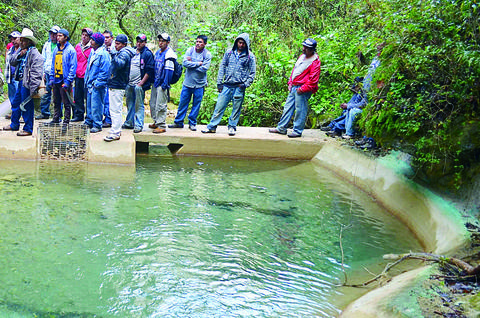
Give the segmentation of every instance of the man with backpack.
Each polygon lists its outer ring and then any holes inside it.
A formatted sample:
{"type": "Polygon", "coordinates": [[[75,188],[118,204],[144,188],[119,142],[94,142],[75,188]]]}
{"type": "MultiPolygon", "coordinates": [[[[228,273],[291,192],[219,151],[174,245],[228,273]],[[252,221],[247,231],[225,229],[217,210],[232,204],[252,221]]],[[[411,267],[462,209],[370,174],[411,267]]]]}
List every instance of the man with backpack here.
{"type": "Polygon", "coordinates": [[[162,133],[166,132],[166,118],[167,114],[168,92],[170,85],[175,81],[172,81],[175,69],[175,63],[177,63],[177,55],[169,45],[170,41],[170,37],[167,33],[158,34],[159,49],[155,54],[155,78],[151,93],[150,106],[151,112],[151,116],[154,122],[148,126],[153,129],[153,133],[162,133]]]}
{"type": "Polygon", "coordinates": [[[183,59],[183,65],[186,70],[176,117],[173,124],[168,126],[171,128],[183,128],[184,124],[184,119],[186,115],[190,101],[193,94],[193,101],[191,110],[188,117],[189,121],[189,129],[192,131],[196,131],[197,118],[204,93],[205,86],[207,85],[207,72],[210,66],[212,54],[205,48],[207,41],[207,37],[204,35],[199,35],[196,40],[196,44],[188,49],[183,59]]]}
{"type": "Polygon", "coordinates": [[[250,41],[248,33],[243,33],[237,37],[232,48],[225,53],[218,72],[217,81],[217,86],[219,94],[215,109],[210,122],[202,133],[215,133],[216,129],[222,118],[226,108],[230,101],[232,101],[232,113],[228,121],[228,133],[231,137],[235,135],[237,126],[240,116],[246,88],[250,86],[254,81],[256,69],[255,57],[253,53],[249,50],[250,46],[250,41]]]}

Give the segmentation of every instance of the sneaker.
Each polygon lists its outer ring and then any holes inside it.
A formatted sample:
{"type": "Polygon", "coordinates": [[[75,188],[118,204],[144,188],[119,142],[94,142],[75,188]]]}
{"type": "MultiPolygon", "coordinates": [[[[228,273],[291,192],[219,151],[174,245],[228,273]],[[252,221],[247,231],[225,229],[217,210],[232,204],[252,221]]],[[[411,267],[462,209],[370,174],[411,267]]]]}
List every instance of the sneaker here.
{"type": "Polygon", "coordinates": [[[32,132],[28,132],[28,131],[23,130],[19,132],[18,131],[17,136],[31,136],[32,134],[32,132]]]}
{"type": "Polygon", "coordinates": [[[203,133],[213,133],[211,134],[216,133],[216,130],[214,129],[208,129],[207,127],[207,129],[200,131],[203,133]]]}
{"type": "Polygon", "coordinates": [[[13,128],[9,125],[8,125],[2,128],[4,129],[2,130],[7,131],[17,131],[20,129],[11,129],[13,128]]]}
{"type": "Polygon", "coordinates": [[[154,129],[153,132],[154,133],[158,134],[159,133],[165,133],[166,131],[166,129],[164,128],[158,127],[154,129]]]}
{"type": "Polygon", "coordinates": [[[111,135],[113,134],[106,136],[104,139],[104,141],[109,142],[113,141],[121,139],[120,138],[120,136],[118,135],[111,135]]]}
{"type": "Polygon", "coordinates": [[[134,128],[133,133],[138,133],[142,132],[142,128],[134,128]]]}
{"type": "Polygon", "coordinates": [[[354,143],[356,144],[354,145],[361,146],[365,145],[368,139],[365,135],[363,138],[363,139],[355,141],[354,143]]]}
{"type": "Polygon", "coordinates": [[[338,136],[342,136],[340,135],[342,134],[334,130],[330,130],[332,131],[329,131],[325,134],[328,136],[334,138],[338,136]]]}
{"type": "Polygon", "coordinates": [[[228,130],[228,135],[230,136],[234,136],[236,132],[234,127],[229,127],[228,130]]]}
{"type": "Polygon", "coordinates": [[[302,135],[294,131],[293,131],[287,135],[289,138],[297,138],[302,136],[302,135]]]}
{"type": "Polygon", "coordinates": [[[286,135],[287,134],[286,130],[285,132],[280,131],[276,128],[271,128],[270,130],[269,128],[269,133],[275,133],[283,135],[286,135]]]}
{"type": "Polygon", "coordinates": [[[49,115],[45,115],[42,114],[37,116],[34,118],[37,120],[49,119],[50,116],[49,115]]]}
{"type": "Polygon", "coordinates": [[[168,128],[183,128],[183,125],[180,125],[176,123],[173,124],[169,125],[168,124],[168,128]]]}
{"type": "Polygon", "coordinates": [[[110,128],[112,126],[111,123],[103,123],[102,126],[102,128],[110,128]]]}
{"type": "Polygon", "coordinates": [[[353,136],[347,135],[346,134],[342,136],[342,139],[344,139],[348,140],[353,138],[353,136]]]}
{"type": "Polygon", "coordinates": [[[77,117],[79,118],[76,117],[70,120],[72,121],[69,122],[82,122],[85,120],[83,118],[77,117]]]}
{"type": "Polygon", "coordinates": [[[323,126],[325,127],[321,127],[320,130],[323,131],[328,132],[326,131],[331,131],[332,129],[332,128],[328,126],[323,126]]]}
{"type": "Polygon", "coordinates": [[[100,128],[94,127],[90,129],[90,133],[97,133],[103,130],[100,128]]]}
{"type": "Polygon", "coordinates": [[[376,148],[376,144],[373,138],[368,138],[365,143],[365,144],[359,147],[360,149],[367,150],[371,150],[376,148]]]}
{"type": "Polygon", "coordinates": [[[189,125],[189,129],[192,131],[196,131],[197,130],[196,125],[189,125]]]}
{"type": "Polygon", "coordinates": [[[134,127],[126,125],[127,124],[123,124],[121,128],[124,129],[134,129],[134,127]]]}

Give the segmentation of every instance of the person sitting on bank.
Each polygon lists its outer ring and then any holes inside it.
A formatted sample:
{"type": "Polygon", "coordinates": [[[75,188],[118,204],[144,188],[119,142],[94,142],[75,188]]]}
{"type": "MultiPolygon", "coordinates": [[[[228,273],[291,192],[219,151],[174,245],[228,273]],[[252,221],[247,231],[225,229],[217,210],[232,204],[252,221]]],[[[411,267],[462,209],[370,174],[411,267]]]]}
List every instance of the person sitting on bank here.
{"type": "Polygon", "coordinates": [[[358,114],[362,112],[362,108],[367,104],[367,97],[366,92],[361,88],[363,79],[362,77],[356,77],[353,85],[351,89],[354,93],[354,94],[348,103],[343,103],[339,106],[343,109],[341,116],[333,120],[328,127],[328,128],[332,129],[325,134],[331,137],[341,136],[345,139],[350,139],[354,136],[355,132],[353,126],[355,119],[358,114]],[[342,136],[343,131],[347,132],[342,136]]]}

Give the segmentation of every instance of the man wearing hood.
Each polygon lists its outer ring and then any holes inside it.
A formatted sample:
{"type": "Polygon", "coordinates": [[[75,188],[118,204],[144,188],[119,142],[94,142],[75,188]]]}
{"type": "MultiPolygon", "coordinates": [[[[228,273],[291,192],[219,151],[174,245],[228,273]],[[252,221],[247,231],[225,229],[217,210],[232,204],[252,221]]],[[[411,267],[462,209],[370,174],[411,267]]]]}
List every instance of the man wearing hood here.
{"type": "Polygon", "coordinates": [[[248,33],[243,33],[237,37],[232,48],[225,53],[218,72],[217,81],[217,86],[219,93],[215,109],[210,122],[207,126],[207,130],[202,130],[202,133],[215,133],[216,129],[222,118],[226,108],[230,101],[232,101],[232,113],[228,122],[228,133],[231,137],[235,135],[237,126],[240,116],[246,88],[250,86],[254,81],[256,69],[255,57],[253,53],[249,50],[250,46],[250,41],[248,33]]]}
{"type": "Polygon", "coordinates": [[[76,52],[73,46],[69,42],[69,32],[65,29],[60,29],[57,33],[57,45],[52,54],[52,64],[49,85],[53,85],[54,105],[54,114],[51,123],[59,123],[62,116],[62,102],[64,106],[64,123],[68,124],[70,121],[73,104],[71,100],[72,84],[74,80],[77,67],[77,63],[76,52]]]}
{"type": "Polygon", "coordinates": [[[92,29],[88,28],[83,28],[81,35],[81,41],[75,47],[77,58],[77,67],[75,81],[74,102],[73,115],[72,122],[78,122],[84,120],[85,110],[85,101],[86,97],[85,86],[85,70],[86,72],[88,58],[91,52],[92,48],[90,44],[91,37],[93,33],[92,29]]]}
{"type": "Polygon", "coordinates": [[[308,111],[308,100],[318,89],[318,84],[320,73],[320,68],[321,64],[316,51],[317,42],[309,38],[303,42],[302,54],[296,62],[292,71],[288,84],[289,94],[285,103],[282,116],[276,128],[269,129],[269,133],[275,133],[285,135],[287,134],[287,128],[295,111],[295,116],[293,122],[293,131],[287,135],[290,138],[296,138],[302,135],[307,117],[308,111]]]}
{"type": "Polygon", "coordinates": [[[130,69],[131,59],[135,54],[135,50],[131,47],[127,47],[128,40],[127,36],[123,34],[119,34],[115,40],[115,46],[116,52],[112,54],[112,59],[110,69],[110,78],[108,83],[109,93],[109,98],[110,116],[112,120],[111,128],[108,135],[103,139],[108,142],[120,139],[123,119],[122,117],[123,99],[127,85],[128,86],[130,69]]]}
{"type": "Polygon", "coordinates": [[[85,75],[85,83],[87,95],[85,126],[90,127],[90,132],[95,133],[102,130],[102,121],[107,83],[110,77],[110,71],[111,59],[110,54],[105,50],[104,43],[105,38],[103,34],[99,33],[93,33],[91,37],[90,44],[92,48],[87,63],[85,75]]]}
{"type": "Polygon", "coordinates": [[[51,69],[52,58],[52,54],[54,50],[57,45],[57,32],[61,28],[57,26],[53,26],[49,31],[49,39],[45,43],[42,50],[42,55],[45,59],[44,68],[44,79],[46,86],[46,93],[41,97],[40,106],[41,114],[34,119],[48,119],[50,116],[50,108],[52,93],[52,88],[49,84],[49,80],[51,69]]]}
{"type": "Polygon", "coordinates": [[[10,60],[11,65],[16,66],[15,74],[15,78],[18,82],[18,86],[12,104],[12,109],[11,124],[3,128],[3,130],[14,131],[18,131],[20,124],[20,116],[22,116],[25,123],[22,131],[18,132],[16,136],[29,136],[33,134],[34,114],[34,104],[32,98],[37,92],[42,80],[44,59],[35,46],[37,42],[31,30],[24,28],[20,37],[20,50],[13,55],[10,60]]]}

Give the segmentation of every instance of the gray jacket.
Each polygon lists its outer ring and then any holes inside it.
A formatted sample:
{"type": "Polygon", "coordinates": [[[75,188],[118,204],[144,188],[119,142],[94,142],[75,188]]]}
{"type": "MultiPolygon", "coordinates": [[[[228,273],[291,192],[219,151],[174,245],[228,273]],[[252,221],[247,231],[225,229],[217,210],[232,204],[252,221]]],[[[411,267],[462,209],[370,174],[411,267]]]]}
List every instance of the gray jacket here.
{"type": "Polygon", "coordinates": [[[232,48],[225,53],[220,66],[217,78],[217,85],[238,86],[243,84],[245,87],[249,87],[253,82],[255,77],[256,69],[255,56],[250,50],[250,41],[248,33],[241,33],[236,39],[232,48]],[[237,52],[237,43],[239,39],[243,39],[246,43],[246,49],[239,54],[237,52]]]}
{"type": "MultiPolygon", "coordinates": [[[[43,72],[44,58],[36,48],[33,46],[29,53],[27,58],[23,75],[22,85],[30,91],[30,96],[34,96],[41,83],[43,76],[43,72]]],[[[20,50],[10,57],[10,63],[13,67],[18,65],[18,57],[21,50],[20,50]]]]}

